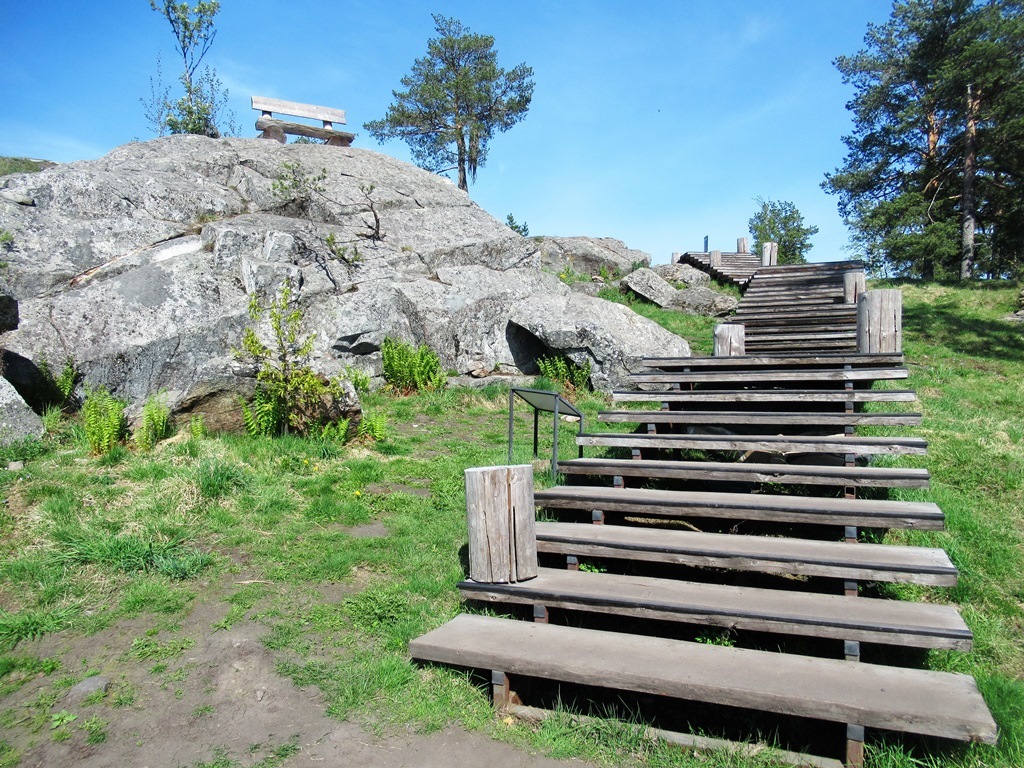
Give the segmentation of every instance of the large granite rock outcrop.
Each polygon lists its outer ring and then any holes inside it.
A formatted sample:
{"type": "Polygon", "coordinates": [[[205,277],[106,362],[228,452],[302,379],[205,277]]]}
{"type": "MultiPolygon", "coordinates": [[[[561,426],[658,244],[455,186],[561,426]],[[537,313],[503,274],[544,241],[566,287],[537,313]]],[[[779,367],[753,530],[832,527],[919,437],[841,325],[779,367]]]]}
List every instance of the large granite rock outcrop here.
{"type": "Polygon", "coordinates": [[[558,237],[546,236],[533,238],[539,249],[541,264],[544,268],[557,273],[567,269],[576,273],[593,276],[601,274],[603,269],[606,276],[614,278],[627,274],[640,267],[650,267],[651,256],[643,251],[628,248],[622,241],[612,238],[570,237],[558,237]]]}
{"type": "Polygon", "coordinates": [[[252,388],[252,373],[234,359],[253,297],[265,305],[288,279],[308,332],[316,334],[312,365],[327,376],[343,373],[347,365],[380,374],[380,343],[387,334],[434,347],[446,369],[473,374],[532,372],[537,355],[560,351],[593,364],[595,383],[607,388],[623,383],[636,358],[647,355],[688,355],[686,342],[625,309],[596,298],[574,295],[542,266],[542,254],[535,239],[521,237],[482,210],[446,179],[369,150],[236,139],[175,136],[122,146],[97,161],[69,163],[38,173],[5,177],[0,209],[4,228],[14,233],[2,292],[18,298],[21,327],[5,336],[7,376],[25,393],[38,373],[33,362],[45,358],[53,365],[72,357],[92,385],[103,384],[138,406],[149,395],[162,390],[174,408],[192,412],[222,411],[252,388]]]}

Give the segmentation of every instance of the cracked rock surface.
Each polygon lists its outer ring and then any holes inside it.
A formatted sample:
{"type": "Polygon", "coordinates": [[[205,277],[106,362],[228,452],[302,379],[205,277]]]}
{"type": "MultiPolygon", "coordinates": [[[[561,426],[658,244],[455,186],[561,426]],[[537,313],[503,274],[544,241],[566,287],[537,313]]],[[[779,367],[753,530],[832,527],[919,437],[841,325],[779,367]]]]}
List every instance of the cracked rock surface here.
{"type": "Polygon", "coordinates": [[[282,145],[270,141],[173,136],[120,146],[99,160],[77,162],[1,179],[0,224],[13,235],[1,291],[18,299],[21,326],[5,336],[7,376],[21,392],[31,395],[41,359],[58,368],[69,356],[80,366],[88,385],[105,385],[138,408],[149,394],[163,391],[173,408],[234,401],[252,390],[252,372],[234,360],[232,349],[240,345],[251,296],[267,303],[289,279],[309,333],[316,333],[313,367],[330,376],[350,365],[380,375],[380,344],[386,334],[434,347],[444,367],[462,373],[532,373],[537,355],[563,351],[560,339],[571,339],[571,357],[593,362],[595,385],[606,388],[625,384],[630,365],[644,355],[688,355],[686,342],[638,316],[622,322],[622,309],[588,295],[566,300],[567,288],[541,266],[541,253],[535,240],[522,237],[481,209],[448,180],[374,151],[318,145],[282,145]],[[551,324],[522,320],[535,307],[561,307],[580,315],[551,324]]]}

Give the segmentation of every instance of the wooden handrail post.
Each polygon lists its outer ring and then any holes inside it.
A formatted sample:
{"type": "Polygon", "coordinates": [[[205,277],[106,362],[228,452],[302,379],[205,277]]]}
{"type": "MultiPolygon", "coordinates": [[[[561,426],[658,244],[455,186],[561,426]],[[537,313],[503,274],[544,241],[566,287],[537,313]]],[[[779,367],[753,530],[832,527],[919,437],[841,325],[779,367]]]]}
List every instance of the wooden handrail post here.
{"type": "Polygon", "coordinates": [[[844,283],[844,302],[848,304],[856,304],[860,295],[864,293],[866,289],[865,276],[862,269],[845,271],[843,275],[844,283]]]}
{"type": "Polygon", "coordinates": [[[670,263],[675,264],[680,263],[682,255],[680,252],[673,252],[671,255],[671,259],[670,263]]]}
{"type": "Polygon", "coordinates": [[[726,323],[716,325],[714,331],[714,356],[740,356],[745,355],[745,326],[741,324],[726,323]]]}
{"type": "Polygon", "coordinates": [[[711,250],[709,256],[709,263],[711,268],[720,268],[722,264],[722,255],[720,250],[711,250]]]}
{"type": "Polygon", "coordinates": [[[767,242],[762,245],[762,259],[761,257],[762,266],[770,266],[777,265],[778,257],[778,243],[771,242],[767,242]]]}
{"type": "Polygon", "coordinates": [[[538,570],[533,483],[533,470],[531,465],[508,466],[470,468],[465,471],[467,521],[469,533],[469,575],[471,580],[483,583],[512,583],[536,577],[538,570]]]}
{"type": "Polygon", "coordinates": [[[736,250],[738,254],[746,254],[750,253],[749,248],[749,241],[747,237],[741,237],[737,239],[737,246],[736,250]]]}
{"type": "Polygon", "coordinates": [[[859,296],[857,306],[857,345],[859,353],[902,353],[902,294],[898,289],[868,290],[859,296]]]}

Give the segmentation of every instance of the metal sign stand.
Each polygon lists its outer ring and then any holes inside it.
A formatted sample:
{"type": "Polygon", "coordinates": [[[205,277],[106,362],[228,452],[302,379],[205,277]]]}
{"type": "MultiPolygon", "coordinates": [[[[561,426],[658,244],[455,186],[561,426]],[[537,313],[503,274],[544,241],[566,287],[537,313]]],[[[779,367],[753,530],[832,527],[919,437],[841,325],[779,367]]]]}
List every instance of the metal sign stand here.
{"type": "MultiPolygon", "coordinates": [[[[514,406],[516,398],[522,399],[534,409],[533,440],[533,455],[537,459],[539,447],[539,412],[552,412],[554,440],[551,464],[552,479],[557,480],[558,455],[559,417],[561,413],[579,418],[578,434],[583,433],[584,421],[582,412],[556,392],[522,388],[511,388],[509,398],[508,437],[509,443],[509,464],[512,462],[514,430],[514,406]]],[[[582,447],[579,447],[580,455],[582,457],[582,447]]]]}

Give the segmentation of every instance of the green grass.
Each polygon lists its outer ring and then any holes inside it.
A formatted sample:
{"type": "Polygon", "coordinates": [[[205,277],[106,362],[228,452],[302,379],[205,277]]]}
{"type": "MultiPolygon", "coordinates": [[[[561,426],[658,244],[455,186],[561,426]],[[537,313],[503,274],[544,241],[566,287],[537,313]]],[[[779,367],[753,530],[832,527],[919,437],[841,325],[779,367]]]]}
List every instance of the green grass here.
{"type": "Polygon", "coordinates": [[[31,173],[38,172],[56,164],[49,161],[15,157],[0,157],[0,176],[17,173],[31,173]]]}
{"type": "MultiPolygon", "coordinates": [[[[282,675],[320,692],[330,715],[360,721],[380,731],[409,726],[428,733],[457,723],[557,757],[589,760],[601,765],[767,766],[768,757],[687,752],[639,737],[639,725],[608,718],[582,719],[567,711],[535,727],[495,720],[484,687],[462,672],[410,663],[407,642],[462,610],[455,587],[464,574],[458,551],[466,544],[464,468],[507,463],[507,388],[491,387],[484,391],[442,390],[404,397],[372,392],[363,398],[366,410],[387,416],[387,441],[347,445],[299,438],[203,437],[160,444],[149,454],[126,448],[115,462],[90,457],[83,439],[44,439],[22,447],[25,472],[0,474],[7,505],[0,510],[0,640],[6,647],[54,632],[87,633],[124,619],[153,616],[155,631],[118,650],[117,665],[138,664],[167,676],[191,644],[243,621],[259,623],[282,675]],[[168,631],[199,601],[223,606],[223,613],[202,627],[168,631]],[[258,582],[221,586],[242,567],[258,575],[258,582]]],[[[923,462],[934,475],[930,493],[902,492],[901,497],[935,500],[948,515],[946,532],[889,532],[887,541],[946,547],[962,572],[957,588],[890,587],[893,597],[956,603],[976,634],[973,653],[932,652],[927,666],[973,674],[1001,726],[1000,747],[920,748],[871,734],[868,766],[1014,766],[1024,764],[1024,608],[1024,326],[1001,320],[1013,310],[1016,286],[986,284],[966,288],[904,284],[907,362],[926,419],[916,433],[930,440],[923,462]]],[[[688,339],[696,354],[710,354],[714,319],[691,317],[618,296],[612,297],[688,339]]],[[[59,660],[40,660],[21,648],[0,658],[1,712],[34,675],[55,673],[59,660]]],[[[513,463],[532,461],[532,413],[517,402],[513,463]]],[[[601,425],[594,419],[608,401],[592,393],[571,392],[590,429],[630,429],[629,425],[601,425]]],[[[0,750],[0,764],[28,744],[30,721],[12,721],[0,750]]],[[[113,722],[119,708],[139,706],[131,686],[110,692],[101,717],[113,722]]],[[[243,765],[285,759],[265,749],[257,757],[215,753],[205,765],[243,765]]],[[[574,425],[562,424],[560,456],[575,457],[574,425]]],[[[540,419],[540,459],[551,457],[551,419],[540,419]]],[[[108,726],[98,719],[80,738],[101,738],[108,726]]],[[[50,717],[49,689],[42,689],[36,709],[50,717]]],[[[535,473],[539,486],[553,482],[544,470],[535,473]]]]}

